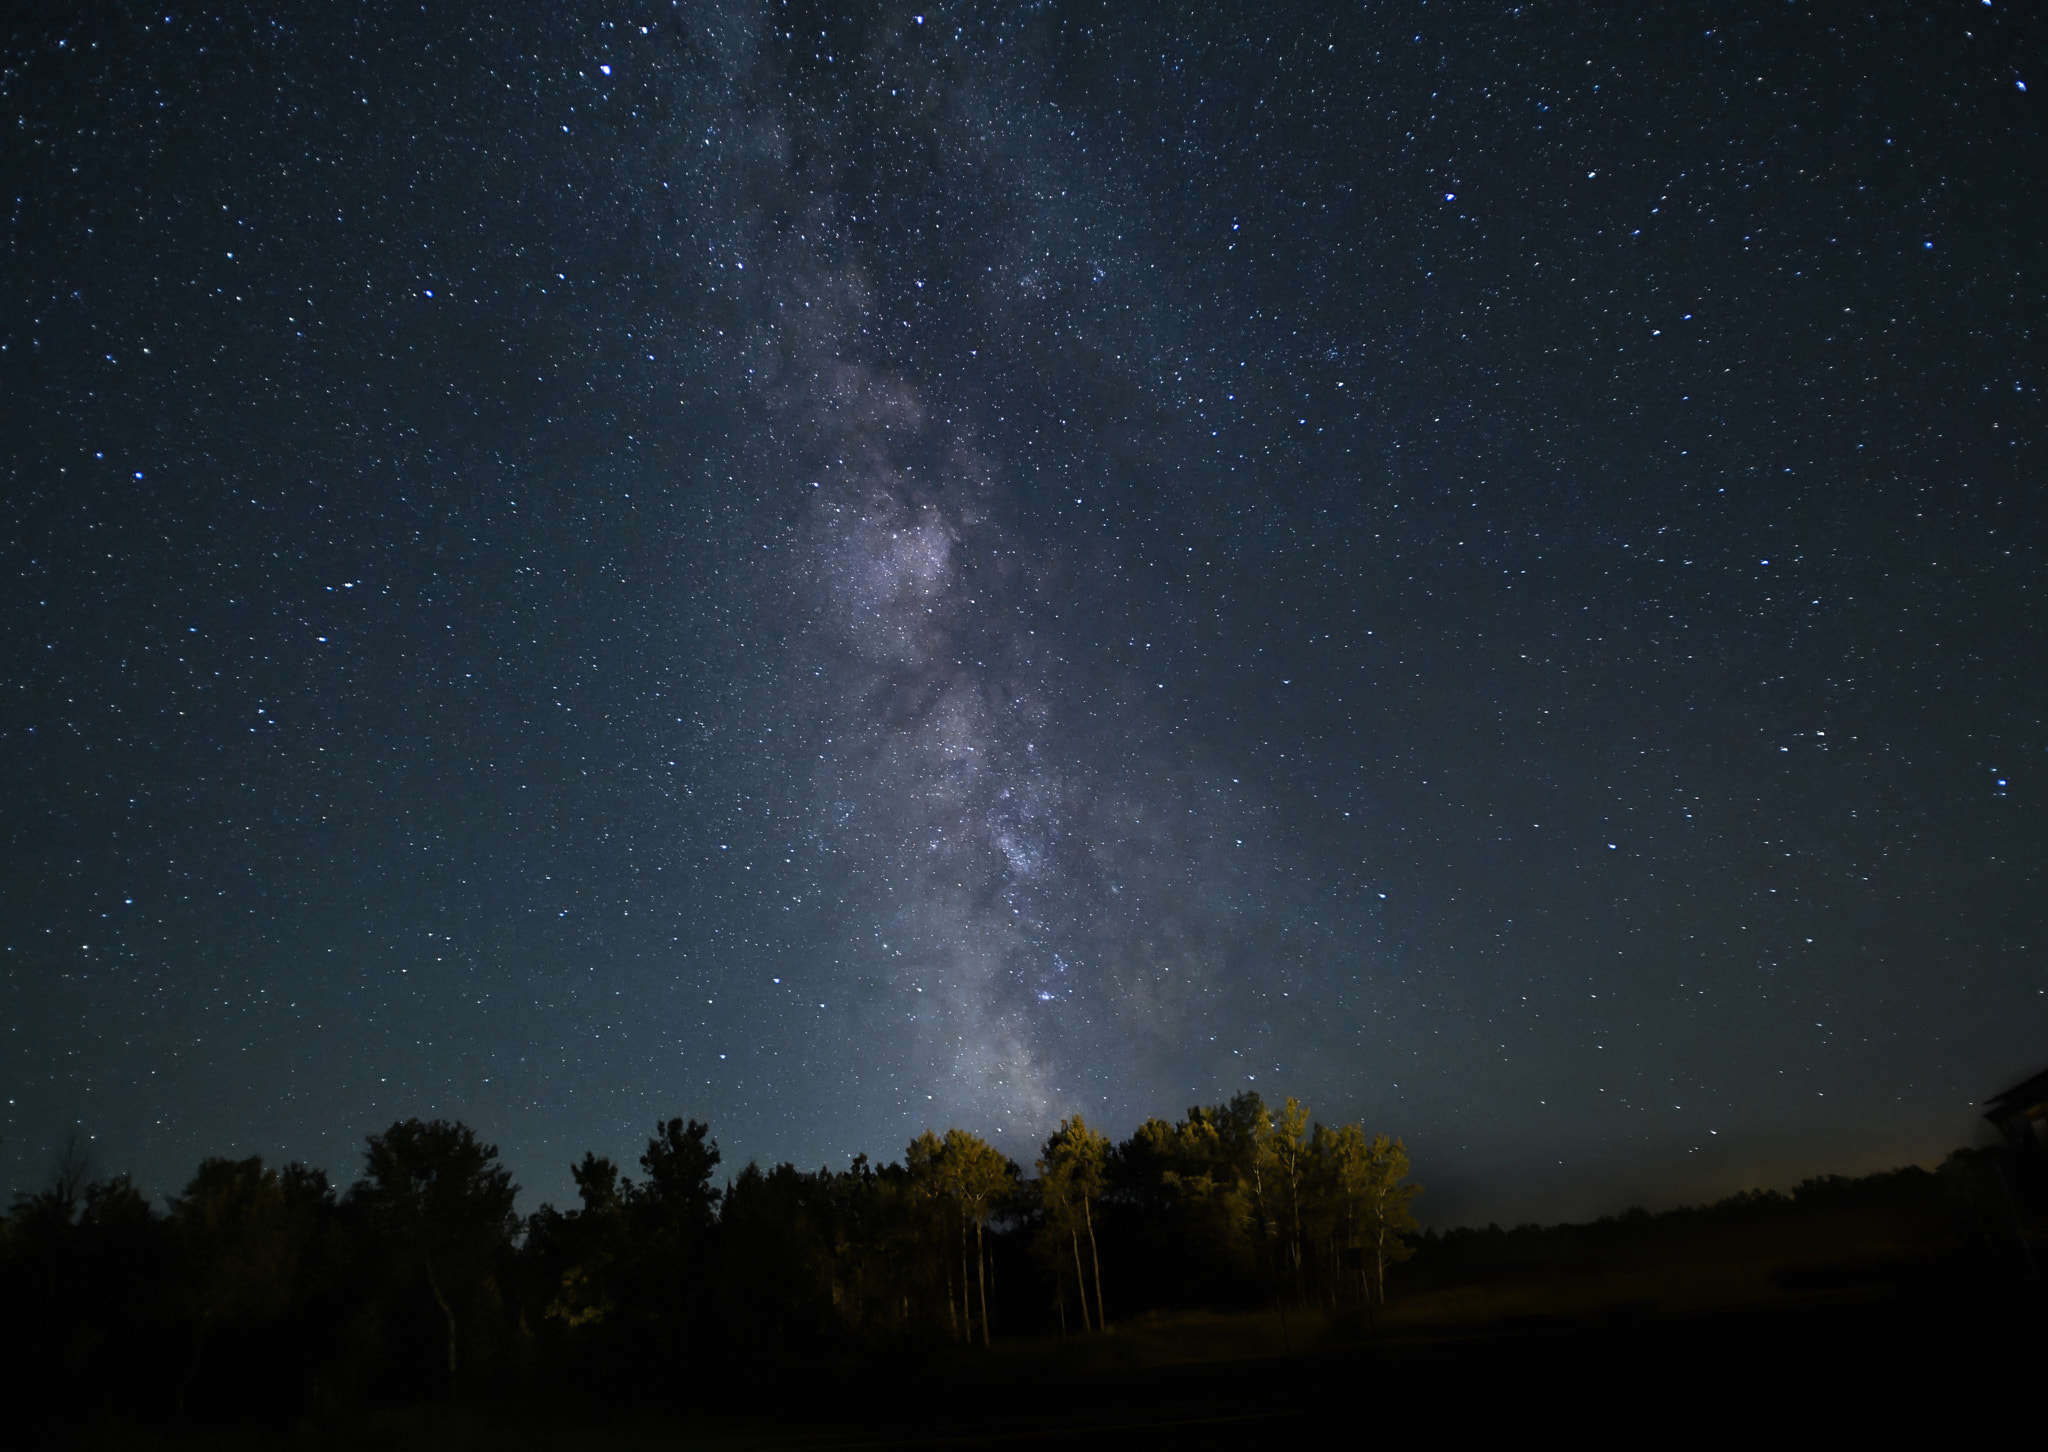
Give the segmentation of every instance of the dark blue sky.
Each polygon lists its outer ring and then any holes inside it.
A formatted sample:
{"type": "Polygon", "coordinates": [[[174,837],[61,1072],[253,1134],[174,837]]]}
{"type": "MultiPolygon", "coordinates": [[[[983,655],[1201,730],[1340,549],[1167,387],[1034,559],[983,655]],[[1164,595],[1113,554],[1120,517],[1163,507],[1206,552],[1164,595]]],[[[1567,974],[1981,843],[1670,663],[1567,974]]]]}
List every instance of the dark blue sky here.
{"type": "Polygon", "coordinates": [[[925,1125],[980,1129],[1020,1159],[1075,1109],[1115,1132],[1250,1088],[1407,1137],[1432,1221],[1583,1214],[1939,1155],[1974,1135],[1975,1101],[2048,1058],[2042,397],[2048,210],[2040,16],[1975,0],[1931,6],[1348,6],[507,6],[488,17],[379,5],[187,11],[113,6],[6,22],[0,458],[0,1165],[30,1185],[69,1126],[159,1192],[212,1152],[304,1158],[350,1175],[364,1134],[407,1114],[460,1116],[501,1145],[534,1204],[586,1148],[631,1158],[659,1115],[708,1119],[731,1159],[889,1157],[925,1125]]]}

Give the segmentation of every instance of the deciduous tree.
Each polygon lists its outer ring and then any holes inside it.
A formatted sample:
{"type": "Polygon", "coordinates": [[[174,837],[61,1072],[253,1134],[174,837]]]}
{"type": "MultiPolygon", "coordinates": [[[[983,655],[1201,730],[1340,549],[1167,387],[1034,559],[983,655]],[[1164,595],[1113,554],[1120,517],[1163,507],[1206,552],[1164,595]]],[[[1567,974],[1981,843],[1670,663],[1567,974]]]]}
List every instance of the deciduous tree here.
{"type": "Polygon", "coordinates": [[[1093,1205],[1105,1191],[1110,1143],[1107,1137],[1090,1129],[1079,1114],[1065,1120],[1047,1142],[1038,1165],[1049,1233],[1057,1237],[1063,1234],[1071,1243],[1085,1326],[1088,1319],[1088,1278],[1084,1272],[1080,1252],[1081,1237],[1086,1236],[1094,1275],[1096,1328],[1106,1327],[1101,1285],[1099,1250],[1095,1234],[1093,1205]]]}
{"type": "Polygon", "coordinates": [[[1376,1301],[1384,1305],[1386,1267],[1409,1258],[1414,1253],[1406,1237],[1418,1227],[1407,1206],[1422,1188],[1406,1182],[1411,1166],[1402,1140],[1381,1134],[1372,1139],[1368,1152],[1369,1175],[1367,1182],[1366,1225],[1375,1272],[1376,1301]]]}
{"type": "Polygon", "coordinates": [[[468,1127],[458,1122],[414,1118],[368,1137],[364,1175],[350,1191],[350,1203],[367,1217],[402,1268],[417,1267],[444,1319],[447,1375],[452,1389],[459,1371],[461,1308],[490,1301],[494,1259],[509,1247],[518,1224],[512,1210],[517,1189],[508,1170],[497,1163],[497,1146],[481,1143],[468,1127]]]}

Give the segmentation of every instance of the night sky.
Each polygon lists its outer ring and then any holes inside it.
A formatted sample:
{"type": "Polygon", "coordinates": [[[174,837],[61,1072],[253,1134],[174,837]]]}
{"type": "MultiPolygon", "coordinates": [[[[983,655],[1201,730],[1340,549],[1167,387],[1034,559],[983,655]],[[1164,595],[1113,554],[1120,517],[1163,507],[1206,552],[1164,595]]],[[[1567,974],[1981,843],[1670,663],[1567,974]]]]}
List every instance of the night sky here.
{"type": "Polygon", "coordinates": [[[1251,1088],[1407,1138],[1430,1223],[1586,1214],[1938,1157],[1975,1135],[1975,1102],[2048,1059],[2047,417],[2048,17],[2021,4],[1492,5],[666,4],[605,5],[338,5],[15,13],[0,58],[0,492],[0,1168],[28,1188],[74,1124],[102,1167],[174,1192],[208,1153],[300,1157],[352,1178],[363,1135],[408,1115],[461,1117],[500,1146],[535,1205],[587,1148],[631,1160],[660,1115],[707,1119],[729,1160],[891,1158],[923,1126],[974,1128],[1021,1161],[1072,1111],[1115,1133],[1251,1088]]]}

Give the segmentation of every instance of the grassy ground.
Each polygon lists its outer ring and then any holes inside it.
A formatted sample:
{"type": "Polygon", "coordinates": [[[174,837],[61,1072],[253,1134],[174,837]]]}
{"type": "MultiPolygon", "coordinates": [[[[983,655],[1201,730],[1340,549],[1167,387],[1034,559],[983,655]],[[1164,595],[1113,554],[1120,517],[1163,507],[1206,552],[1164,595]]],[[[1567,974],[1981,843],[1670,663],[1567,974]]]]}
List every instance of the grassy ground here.
{"type": "Polygon", "coordinates": [[[1837,1430],[1868,1417],[1947,1416],[2002,1387],[2030,1386],[2048,1346],[2048,1303],[2037,1284],[1972,1285],[1906,1277],[1866,1260],[1835,1263],[1832,1282],[1804,1260],[1705,1261],[1666,1267],[1556,1264],[1417,1294],[1373,1314],[1304,1312],[1141,1316],[1098,1335],[1000,1343],[989,1354],[958,1351],[829,1367],[763,1364],[743,1379],[677,1366],[664,1415],[625,1414],[607,1407],[438,1407],[363,1414],[334,1425],[183,1435],[115,1428],[64,1437],[64,1445],[214,1449],[258,1448],[630,1452],[693,1448],[1066,1447],[1318,1447],[1499,1431],[1528,1436],[1539,1423],[1664,1442],[1718,1423],[1745,1434],[1804,1425],[1837,1430]]]}

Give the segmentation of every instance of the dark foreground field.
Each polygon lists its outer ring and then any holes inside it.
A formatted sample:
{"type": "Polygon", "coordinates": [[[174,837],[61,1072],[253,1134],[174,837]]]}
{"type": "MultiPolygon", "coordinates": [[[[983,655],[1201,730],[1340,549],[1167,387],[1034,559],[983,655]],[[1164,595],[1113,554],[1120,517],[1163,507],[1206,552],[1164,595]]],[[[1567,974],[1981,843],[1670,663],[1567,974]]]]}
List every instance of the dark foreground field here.
{"type": "Polygon", "coordinates": [[[1753,1438],[1899,1431],[1909,1425],[1940,1424],[1943,1445],[2011,1439],[1995,1430],[2038,1400],[2048,1300],[2038,1283],[1822,1291],[1761,1306],[1666,1313],[1627,1304],[1576,1315],[1404,1327],[1258,1315],[1155,1319],[1095,1337],[997,1347],[993,1355],[823,1368],[767,1365],[712,1381],[677,1366],[669,1397],[674,1413],[615,1417],[601,1406],[540,1411],[455,1406],[360,1416],[332,1425],[222,1432],[137,1432],[74,1418],[59,1442],[146,1447],[559,1449],[961,1447],[1361,1447],[1483,1435],[1517,1442],[1591,1437],[1687,1443],[1709,1433],[1753,1438]]]}
{"type": "MultiPolygon", "coordinates": [[[[420,1215],[381,1214],[369,1181],[338,1200],[317,1176],[275,1176],[255,1162],[211,1162],[170,1216],[156,1215],[126,1183],[24,1202],[0,1236],[0,1447],[566,1448],[987,1446],[1407,1447],[1444,1438],[1696,1440],[1708,1430],[1749,1440],[1805,1428],[1826,1437],[1933,1424],[1942,1444],[2014,1441],[2007,1424],[2032,1425],[2043,1379],[2048,1164],[2004,1152],[1957,1151],[1935,1172],[1912,1168],[1574,1224],[1471,1227],[1399,1237],[1381,1305],[1373,1261],[1336,1254],[1334,1220],[1242,1213],[1263,1203],[1246,1191],[1161,1198],[1188,1178],[1129,1174],[1121,1198],[1101,1197],[1100,1241],[1118,1313],[1108,1333],[1057,1335],[1081,1319],[1045,1260],[1045,1191],[987,1227],[937,1194],[919,1199],[911,1172],[745,1173],[714,1195],[706,1143],[680,1197],[594,1195],[575,1216],[538,1212],[515,1243],[506,1217],[478,1242],[423,1238],[420,1215]]],[[[665,1130],[689,1151],[704,1132],[675,1120],[665,1130]]],[[[460,1127],[406,1124],[398,1132],[461,1136],[460,1127]]],[[[580,1169],[600,1193],[611,1181],[594,1158],[580,1169]]]]}

